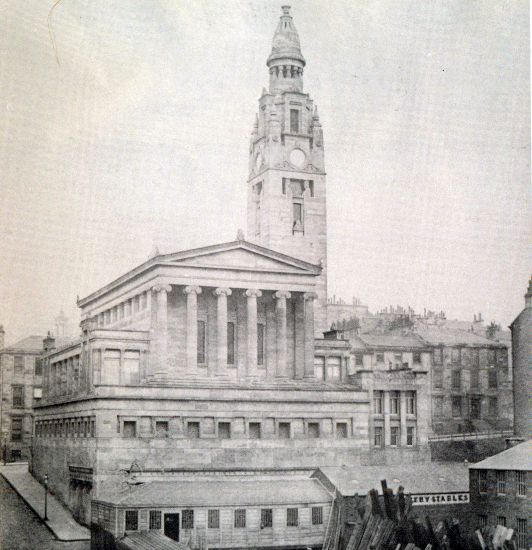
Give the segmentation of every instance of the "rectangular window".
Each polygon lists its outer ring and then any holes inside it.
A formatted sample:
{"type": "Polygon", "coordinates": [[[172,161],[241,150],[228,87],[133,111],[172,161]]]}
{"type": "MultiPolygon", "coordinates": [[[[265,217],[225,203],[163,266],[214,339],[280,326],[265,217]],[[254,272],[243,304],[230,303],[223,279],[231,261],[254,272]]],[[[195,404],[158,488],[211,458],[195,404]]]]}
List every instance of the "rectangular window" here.
{"type": "Polygon", "coordinates": [[[136,350],[136,351],[129,350],[124,352],[123,376],[123,383],[126,385],[135,385],[139,384],[140,380],[140,351],[136,350]]]}
{"type": "Polygon", "coordinates": [[[497,525],[500,525],[506,527],[506,517],[504,516],[497,516],[496,522],[497,520],[497,525]]]}
{"type": "Polygon", "coordinates": [[[452,378],[451,383],[453,391],[454,390],[460,390],[461,388],[461,371],[459,370],[453,370],[452,373],[452,378]]]}
{"type": "Polygon", "coordinates": [[[197,321],[197,364],[206,364],[206,321],[197,321]]]}
{"type": "Polygon", "coordinates": [[[496,474],[497,480],[497,493],[498,495],[502,495],[506,494],[506,471],[504,470],[497,470],[496,474]]]}
{"type": "Polygon", "coordinates": [[[390,442],[391,446],[399,446],[400,430],[400,428],[396,426],[392,426],[390,429],[390,442]]]}
{"type": "Polygon", "coordinates": [[[320,380],[324,380],[325,378],[325,357],[321,356],[315,356],[314,361],[314,370],[316,379],[320,380]]]}
{"type": "Polygon", "coordinates": [[[15,369],[20,368],[24,369],[24,356],[22,355],[15,355],[14,358],[14,365],[15,369]]]}
{"type": "Polygon", "coordinates": [[[443,397],[441,396],[435,396],[433,399],[433,416],[435,417],[439,417],[443,416],[443,397]]]}
{"type": "Polygon", "coordinates": [[[208,528],[211,529],[219,529],[220,527],[220,519],[219,510],[215,509],[211,509],[209,510],[208,511],[208,528]]]}
{"type": "Polygon", "coordinates": [[[393,391],[391,392],[390,393],[390,413],[394,415],[398,415],[400,411],[400,401],[399,392],[397,391],[393,391]]]}
{"type": "Polygon", "coordinates": [[[257,326],[257,365],[264,366],[264,356],[265,334],[265,325],[262,323],[258,323],[257,326]]]}
{"type": "Polygon", "coordinates": [[[461,349],[459,348],[451,348],[451,361],[453,365],[457,365],[461,363],[461,349]]]}
{"type": "Polygon", "coordinates": [[[433,361],[434,365],[442,365],[442,359],[443,355],[442,352],[442,348],[435,348],[433,352],[433,361]]]}
{"type": "Polygon", "coordinates": [[[11,417],[11,441],[21,441],[22,439],[23,417],[11,417]]]}
{"type": "Polygon", "coordinates": [[[230,422],[219,422],[218,425],[218,435],[219,439],[230,439],[231,437],[231,426],[230,422]]]}
{"type": "Polygon", "coordinates": [[[138,529],[138,511],[136,510],[126,510],[125,513],[125,530],[128,531],[137,531],[138,529]]]}
{"type": "Polygon", "coordinates": [[[478,470],[478,485],[479,493],[487,493],[488,482],[487,479],[487,470],[478,470]]]}
{"type": "Polygon", "coordinates": [[[279,438],[282,439],[290,439],[290,423],[286,422],[279,422],[278,428],[279,432],[279,438]]]}
{"type": "Polygon", "coordinates": [[[322,525],[323,523],[323,507],[319,506],[321,507],[312,507],[311,517],[312,519],[312,525],[322,525]]]}
{"type": "Polygon", "coordinates": [[[123,424],[123,437],[128,438],[135,438],[136,436],[136,421],[124,421],[123,424]]]}
{"type": "Polygon", "coordinates": [[[298,231],[296,230],[303,231],[303,204],[300,202],[293,202],[293,230],[298,231]]]}
{"type": "Polygon", "coordinates": [[[189,509],[187,509],[182,511],[182,528],[185,529],[189,529],[189,530],[194,528],[194,511],[189,509]]]}
{"type": "Polygon", "coordinates": [[[356,353],[354,354],[355,364],[356,366],[363,367],[363,363],[364,355],[363,353],[356,353]]]}
{"type": "Polygon", "coordinates": [[[478,367],[479,365],[479,350],[477,349],[470,349],[472,366],[478,367]]]}
{"type": "Polygon", "coordinates": [[[151,510],[149,514],[149,529],[161,529],[162,522],[161,519],[161,511],[153,510],[151,510]]]}
{"type": "Polygon", "coordinates": [[[497,397],[489,397],[488,400],[488,407],[489,415],[492,416],[497,416],[498,414],[498,402],[497,397]]]}
{"type": "Polygon", "coordinates": [[[526,496],[527,494],[527,479],[526,481],[527,472],[525,471],[516,471],[517,494],[519,496],[526,496]]]}
{"type": "Polygon", "coordinates": [[[377,427],[374,427],[374,446],[377,447],[382,447],[383,443],[383,428],[379,426],[375,426],[377,427]]]}
{"type": "Polygon", "coordinates": [[[415,415],[416,413],[416,393],[413,391],[408,391],[405,396],[406,400],[406,413],[409,415],[415,415]]]}
{"type": "Polygon", "coordinates": [[[501,348],[496,350],[496,359],[497,365],[502,366],[506,366],[507,364],[508,353],[506,349],[505,348],[501,348]]]}
{"type": "Polygon", "coordinates": [[[261,423],[259,422],[250,422],[249,425],[249,435],[250,439],[260,439],[261,437],[261,423]]]}
{"type": "Polygon", "coordinates": [[[191,421],[193,422],[188,422],[187,427],[187,434],[188,438],[193,439],[199,439],[200,437],[200,424],[199,422],[191,421]]]}
{"type": "Polygon", "coordinates": [[[327,381],[339,381],[341,378],[341,357],[337,356],[332,356],[327,358],[327,381]]]}
{"type": "Polygon", "coordinates": [[[489,370],[488,371],[488,387],[491,389],[496,389],[498,384],[497,377],[497,372],[495,369],[491,369],[489,370]]]}
{"type": "Polygon", "coordinates": [[[486,527],[487,527],[487,515],[483,514],[482,514],[478,516],[479,523],[479,527],[482,529],[486,527]]]}
{"type": "Polygon", "coordinates": [[[384,363],[384,353],[377,353],[376,356],[376,362],[379,363],[384,363]]]}
{"type": "Polygon", "coordinates": [[[481,398],[477,397],[471,397],[470,406],[470,413],[471,419],[479,419],[481,416],[481,398]]]}
{"type": "Polygon", "coordinates": [[[155,424],[155,433],[156,437],[162,438],[166,438],[168,437],[169,429],[169,422],[167,421],[156,421],[155,424]]]}
{"type": "Polygon", "coordinates": [[[299,523],[298,522],[298,508],[287,508],[287,527],[297,527],[299,523]]]}
{"type": "Polygon", "coordinates": [[[38,357],[36,358],[35,359],[35,375],[37,376],[41,376],[42,374],[42,358],[38,357]]]}
{"type": "Polygon", "coordinates": [[[245,528],[246,526],[246,510],[244,509],[236,509],[234,512],[234,527],[237,528],[245,528]]]}
{"type": "Polygon", "coordinates": [[[474,369],[470,371],[470,381],[471,389],[476,389],[478,390],[480,386],[480,376],[479,371],[474,369]]]}
{"type": "Polygon", "coordinates": [[[421,352],[413,352],[413,363],[416,364],[420,364],[421,362],[421,352]]]}
{"type": "Polygon", "coordinates": [[[495,350],[491,349],[488,349],[487,352],[487,365],[490,366],[495,366],[495,350]]]}
{"type": "Polygon", "coordinates": [[[273,524],[273,510],[271,509],[261,509],[261,529],[270,528],[272,528],[273,524]]]}
{"type": "Polygon", "coordinates": [[[455,417],[461,417],[462,415],[462,400],[461,396],[453,396],[452,399],[452,416],[455,417]]]}
{"type": "Polygon", "coordinates": [[[120,368],[120,364],[121,354],[120,350],[106,349],[104,352],[104,363],[103,368],[101,374],[101,382],[103,385],[110,384],[114,384],[118,383],[120,368]]]}
{"type": "Polygon", "coordinates": [[[383,414],[384,394],[382,391],[375,391],[373,395],[373,404],[374,414],[383,414]]]}
{"type": "Polygon", "coordinates": [[[407,446],[413,446],[414,444],[414,436],[415,434],[414,427],[410,426],[408,427],[407,428],[407,440],[406,442],[407,446]]]}
{"type": "Polygon", "coordinates": [[[337,422],[336,425],[336,438],[341,439],[347,438],[348,436],[348,427],[346,422],[337,422]]]}
{"type": "Polygon", "coordinates": [[[227,361],[228,365],[235,365],[235,322],[227,322],[227,361]]]}
{"type": "Polygon", "coordinates": [[[12,385],[12,404],[13,408],[24,408],[24,386],[20,385],[12,385]]]}
{"type": "Polygon", "coordinates": [[[319,438],[320,436],[320,428],[319,423],[315,422],[309,422],[308,425],[308,437],[311,438],[319,438]]]}
{"type": "Polygon", "coordinates": [[[517,545],[520,550],[527,548],[527,538],[528,534],[527,527],[527,519],[517,518],[517,545]]]}
{"type": "Polygon", "coordinates": [[[434,370],[433,373],[433,385],[435,389],[442,389],[443,387],[443,371],[441,370],[434,370]]]}
{"type": "Polygon", "coordinates": [[[293,133],[299,133],[299,114],[300,116],[299,110],[295,109],[290,109],[290,132],[293,133]]]}

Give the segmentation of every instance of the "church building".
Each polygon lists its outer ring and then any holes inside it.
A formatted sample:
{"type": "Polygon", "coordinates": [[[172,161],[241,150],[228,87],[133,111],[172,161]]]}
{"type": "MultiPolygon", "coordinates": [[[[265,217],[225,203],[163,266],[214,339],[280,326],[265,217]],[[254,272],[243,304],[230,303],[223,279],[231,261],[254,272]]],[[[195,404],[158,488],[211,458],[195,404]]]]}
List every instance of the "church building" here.
{"type": "MultiPolygon", "coordinates": [[[[333,496],[311,474],[318,466],[356,466],[393,459],[393,453],[380,454],[370,442],[370,392],[355,374],[349,341],[322,337],[327,325],[327,257],[326,195],[323,135],[315,102],[302,90],[305,62],[289,7],[284,5],[268,59],[269,89],[263,91],[250,143],[248,193],[248,238],[240,233],[234,241],[154,257],[77,302],[82,314],[80,340],[66,347],[55,347],[53,339],[45,339],[43,397],[35,411],[32,472],[40,481],[47,473],[51,490],[64,501],[82,523],[94,523],[118,537],[150,529],[195,546],[232,547],[255,546],[316,547],[322,544],[333,496]]],[[[411,409],[408,424],[416,435],[399,451],[402,463],[419,461],[426,457],[428,420],[411,409]]],[[[397,390],[411,394],[421,387],[400,381],[397,390]]],[[[414,403],[425,411],[427,395],[420,392],[414,403]]]]}

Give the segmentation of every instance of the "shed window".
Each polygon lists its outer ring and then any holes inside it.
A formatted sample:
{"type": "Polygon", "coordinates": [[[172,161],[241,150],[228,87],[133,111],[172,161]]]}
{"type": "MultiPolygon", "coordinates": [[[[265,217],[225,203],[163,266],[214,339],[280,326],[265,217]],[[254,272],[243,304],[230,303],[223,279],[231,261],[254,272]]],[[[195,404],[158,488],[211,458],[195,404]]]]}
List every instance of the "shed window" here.
{"type": "Polygon", "coordinates": [[[236,509],[234,512],[234,527],[237,528],[245,528],[246,526],[246,510],[244,509],[236,509]]]}
{"type": "Polygon", "coordinates": [[[155,510],[151,510],[149,516],[149,528],[152,529],[161,529],[162,522],[161,521],[161,511],[155,510]]]}
{"type": "Polygon", "coordinates": [[[321,507],[312,507],[312,513],[311,511],[312,519],[312,525],[322,525],[323,523],[323,507],[319,506],[321,507]]]}
{"type": "Polygon", "coordinates": [[[138,530],[138,511],[136,510],[126,510],[125,513],[125,530],[128,531],[134,531],[138,530]]]}
{"type": "Polygon", "coordinates": [[[270,528],[272,527],[273,523],[273,510],[271,509],[261,509],[261,529],[270,528]]]}
{"type": "Polygon", "coordinates": [[[211,509],[209,510],[208,511],[208,528],[211,529],[219,529],[220,525],[220,523],[219,510],[215,509],[211,509]]]}
{"type": "Polygon", "coordinates": [[[193,529],[194,527],[194,511],[189,509],[182,511],[182,528],[185,529],[193,529]]]}
{"type": "Polygon", "coordinates": [[[298,522],[298,508],[288,508],[287,511],[287,527],[297,527],[299,523],[298,522]]]}

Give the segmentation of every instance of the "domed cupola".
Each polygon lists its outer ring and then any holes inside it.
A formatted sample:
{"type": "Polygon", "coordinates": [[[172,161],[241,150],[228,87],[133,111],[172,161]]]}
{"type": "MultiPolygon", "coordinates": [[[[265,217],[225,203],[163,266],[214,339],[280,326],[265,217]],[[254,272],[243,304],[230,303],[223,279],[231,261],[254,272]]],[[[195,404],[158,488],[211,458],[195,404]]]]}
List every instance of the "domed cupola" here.
{"type": "Polygon", "coordinates": [[[273,38],[272,49],[271,53],[266,63],[269,69],[270,77],[270,93],[277,93],[285,91],[296,91],[301,92],[303,88],[302,76],[304,67],[306,63],[301,51],[299,37],[291,16],[289,12],[291,6],[282,6],[282,14],[273,38]]]}

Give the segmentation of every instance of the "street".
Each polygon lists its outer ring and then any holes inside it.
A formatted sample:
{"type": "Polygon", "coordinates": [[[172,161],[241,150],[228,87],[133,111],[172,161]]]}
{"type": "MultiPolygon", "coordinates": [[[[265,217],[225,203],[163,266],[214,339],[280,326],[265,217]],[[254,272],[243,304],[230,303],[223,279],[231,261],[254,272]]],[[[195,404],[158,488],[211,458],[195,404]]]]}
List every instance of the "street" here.
{"type": "Polygon", "coordinates": [[[8,484],[2,476],[0,476],[0,549],[5,550],[41,550],[87,550],[91,547],[89,541],[77,542],[61,542],[56,540],[52,534],[8,484]]]}

